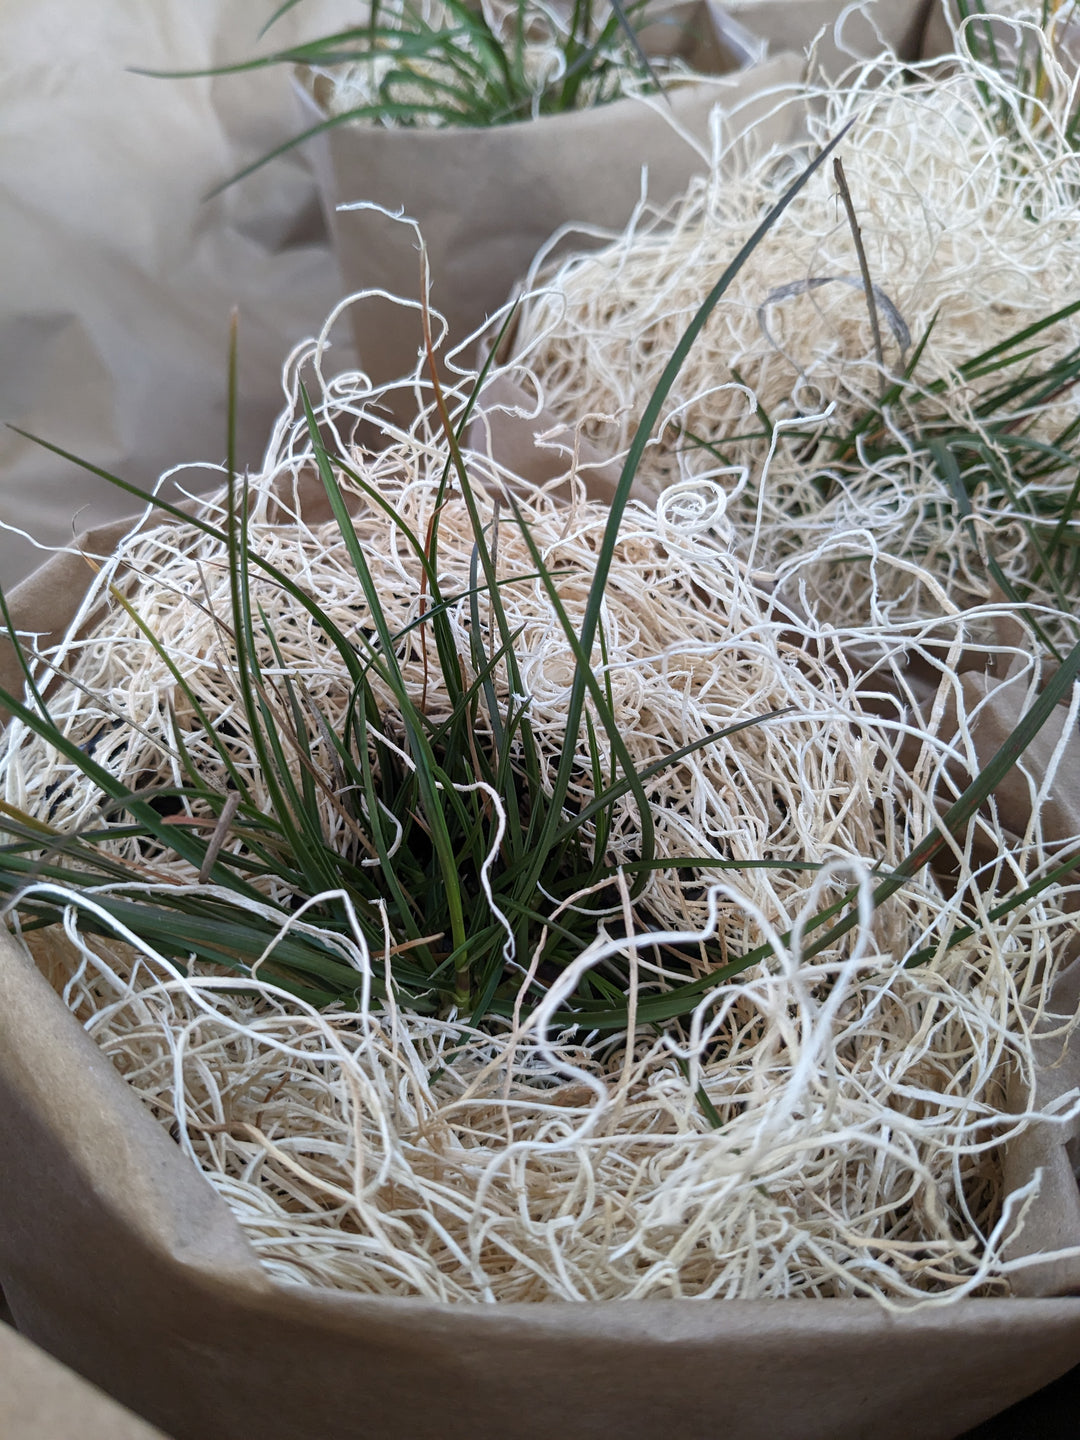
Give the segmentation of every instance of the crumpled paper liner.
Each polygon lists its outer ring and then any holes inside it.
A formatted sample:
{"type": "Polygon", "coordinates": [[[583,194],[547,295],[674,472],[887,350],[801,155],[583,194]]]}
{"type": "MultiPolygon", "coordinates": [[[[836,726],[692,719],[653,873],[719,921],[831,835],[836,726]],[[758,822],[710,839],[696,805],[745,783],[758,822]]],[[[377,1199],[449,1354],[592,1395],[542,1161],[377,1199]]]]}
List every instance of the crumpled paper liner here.
{"type": "MultiPolygon", "coordinates": [[[[345,286],[351,292],[374,290],[417,302],[421,293],[419,248],[398,222],[373,210],[337,210],[338,206],[362,202],[417,220],[429,257],[432,305],[449,323],[448,350],[460,345],[498,308],[524,276],[537,250],[565,223],[619,230],[627,221],[642,194],[644,169],[651,201],[662,203],[683,192],[693,175],[708,168],[711,111],[719,103],[730,108],[800,77],[803,61],[789,54],[738,71],[747,53],[714,32],[711,10],[702,3],[671,7],[702,35],[694,61],[705,70],[732,72],[671,89],[669,106],[662,98],[626,98],[599,107],[490,128],[392,129],[351,122],[332,127],[309,142],[345,286]]],[[[349,310],[360,368],[378,385],[412,372],[423,342],[419,312],[373,295],[349,310]]],[[[733,123],[741,133],[763,119],[773,101],[744,104],[733,123]]],[[[308,96],[309,125],[326,117],[308,96]]],[[[409,396],[403,393],[394,412],[408,420],[409,396]]]]}
{"type": "MultiPolygon", "coordinates": [[[[145,488],[176,461],[223,463],[226,446],[226,379],[229,311],[240,307],[238,463],[257,465],[280,402],[282,356],[317,328],[340,294],[341,284],[307,159],[295,151],[209,202],[205,192],[301,127],[289,75],[282,67],[215,79],[156,79],[131,73],[127,67],[200,68],[244,57],[272,8],[224,0],[125,0],[101,5],[79,0],[10,0],[0,7],[0,205],[4,274],[0,308],[0,516],[44,545],[69,544],[74,532],[130,513],[131,497],[4,427],[9,421],[145,488]]],[[[339,27],[355,10],[354,0],[304,0],[266,39],[280,45],[339,27]]],[[[45,558],[28,538],[0,530],[0,582],[8,589],[45,558]]],[[[208,470],[184,476],[191,487],[214,488],[221,477],[208,470]]],[[[351,364],[351,339],[340,326],[342,369],[351,364]]]]}
{"type": "Polygon", "coordinates": [[[162,1432],[143,1422],[72,1373],[6,1325],[0,1323],[0,1432],[6,1440],[54,1440],[77,1435],[80,1440],[166,1440],[162,1432]]]}
{"type": "MultiPolygon", "coordinates": [[[[276,1285],[263,1270],[228,1207],[173,1143],[69,1012],[17,942],[0,929],[0,1151],[6,1158],[0,1205],[0,1279],[18,1324],[32,1339],[181,1440],[475,1440],[479,1436],[577,1440],[704,1440],[721,1429],[740,1440],[857,1440],[946,1440],[1054,1379],[1080,1361],[1080,1298],[1061,1295],[1080,1286],[1077,1261],[1034,1266],[1017,1279],[1033,1298],[963,1300],[944,1308],[890,1313],[868,1301],[698,1301],[562,1305],[451,1306],[276,1285]]],[[[1080,1243],[1067,1133],[1047,1124],[1010,1147],[1004,1161],[1010,1186],[1026,1183],[1037,1165],[1044,1171],[1044,1192],[1031,1210],[1019,1246],[1038,1253],[1080,1243]]],[[[73,616],[90,574],[80,558],[60,554],[11,596],[16,626],[55,633],[73,616]]],[[[1040,1099],[1076,1084],[1080,1055],[1063,1062],[1059,1040],[1040,1079],[1040,1099]]],[[[102,553],[117,537],[115,529],[85,537],[85,549],[102,553]]],[[[10,649],[0,660],[4,684],[18,679],[10,649]]]]}

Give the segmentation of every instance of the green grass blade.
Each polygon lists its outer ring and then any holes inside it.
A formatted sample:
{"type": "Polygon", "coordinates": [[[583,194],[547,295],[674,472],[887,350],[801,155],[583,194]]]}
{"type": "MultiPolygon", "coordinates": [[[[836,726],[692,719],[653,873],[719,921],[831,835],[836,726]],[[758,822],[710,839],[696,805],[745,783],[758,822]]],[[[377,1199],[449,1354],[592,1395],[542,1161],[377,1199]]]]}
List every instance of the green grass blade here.
{"type": "Polygon", "coordinates": [[[587,659],[575,672],[568,708],[566,731],[572,742],[567,745],[554,783],[553,805],[548,824],[551,831],[541,839],[541,847],[549,850],[568,789],[576,749],[571,738],[578,734],[588,683],[588,665],[594,643],[609,572],[619,532],[637,470],[655,426],[661,418],[663,406],[690,351],[715,308],[754,251],[851,128],[852,120],[819,152],[773,206],[717,280],[678,342],[643,412],[628,452],[610,506],[610,513],[596,563],[578,641],[578,652],[587,659]]]}

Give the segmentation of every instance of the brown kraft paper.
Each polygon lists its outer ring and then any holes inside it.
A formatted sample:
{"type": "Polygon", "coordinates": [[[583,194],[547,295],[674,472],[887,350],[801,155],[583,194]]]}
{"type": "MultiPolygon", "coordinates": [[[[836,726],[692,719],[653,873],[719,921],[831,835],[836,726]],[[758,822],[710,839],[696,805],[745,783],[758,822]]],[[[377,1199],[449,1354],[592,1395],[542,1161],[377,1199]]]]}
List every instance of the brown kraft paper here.
{"type": "MultiPolygon", "coordinates": [[[[37,1343],[179,1440],[463,1440],[510,1435],[522,1440],[600,1440],[616,1433],[626,1440],[774,1440],[778,1435],[808,1440],[948,1440],[1080,1363],[1080,1300],[1077,1262],[1049,1263],[1020,1274],[1030,1298],[963,1300],[943,1308],[889,1312],[869,1301],[831,1300],[452,1306],[276,1285],[262,1269],[235,1219],[77,1023],[17,942],[0,928],[0,1150],[6,1161],[0,1200],[0,1279],[18,1326],[37,1343]]],[[[1025,1184],[1038,1165],[1046,1182],[1017,1246],[1045,1253],[1080,1243],[1075,1184],[1062,1126],[1034,1130],[1005,1157],[1009,1186],[1025,1184]]],[[[82,560],[60,554],[11,596],[17,629],[55,632],[74,615],[90,573],[82,560]]],[[[1047,1048],[1040,1100],[1076,1085],[1080,1061],[1057,1042],[1047,1048]]],[[[117,539],[115,530],[85,537],[84,549],[101,553],[117,539]]],[[[19,681],[10,651],[0,662],[5,685],[19,681]]]]}
{"type": "Polygon", "coordinates": [[[79,1440],[166,1440],[161,1431],[147,1425],[39,1350],[9,1327],[0,1323],[0,1434],[7,1440],[61,1440],[78,1435],[79,1440]]]}
{"type": "MultiPolygon", "coordinates": [[[[208,463],[182,477],[188,489],[216,489],[225,452],[229,312],[240,308],[237,463],[256,467],[281,400],[281,362],[292,346],[317,330],[342,287],[307,159],[294,152],[210,201],[205,194],[252,158],[285,140],[301,126],[288,74],[281,67],[214,79],[154,79],[128,68],[201,69],[250,53],[259,26],[274,10],[273,0],[109,0],[9,0],[0,7],[0,245],[5,267],[0,299],[0,521],[15,530],[0,529],[0,582],[7,590],[43,563],[42,545],[70,544],[73,533],[130,513],[132,498],[6,426],[18,426],[146,489],[177,460],[208,463]]],[[[344,24],[356,0],[306,0],[270,31],[275,44],[295,43],[344,24]]],[[[341,368],[351,368],[351,343],[342,325],[334,338],[342,343],[341,368]]]]}
{"type": "MultiPolygon", "coordinates": [[[[765,92],[797,81],[802,60],[789,54],[734,72],[735,58],[706,50],[709,65],[733,72],[671,88],[668,98],[625,98],[599,107],[490,128],[394,129],[349,122],[332,127],[311,141],[312,160],[321,185],[346,292],[379,291],[418,303],[421,292],[418,245],[397,220],[372,210],[337,210],[353,203],[371,204],[417,221],[428,254],[432,305],[449,323],[444,353],[462,345],[502,304],[527,271],[538,249],[565,224],[621,230],[641,197],[645,170],[649,200],[661,204],[683,192],[693,175],[708,169],[711,112],[715,106],[740,107],[729,123],[740,134],[764,118],[777,102],[765,92]]],[[[359,365],[377,385],[412,373],[423,343],[419,311],[374,294],[349,309],[359,365]]],[[[402,391],[400,420],[410,419],[411,396],[402,391]]],[[[308,96],[309,123],[326,118],[308,96]]],[[[782,132],[768,138],[784,141],[790,121],[785,115],[782,132]]],[[[680,9],[708,15],[704,6],[685,5],[680,9]]],[[[574,247],[591,242],[575,231],[574,247]]]]}

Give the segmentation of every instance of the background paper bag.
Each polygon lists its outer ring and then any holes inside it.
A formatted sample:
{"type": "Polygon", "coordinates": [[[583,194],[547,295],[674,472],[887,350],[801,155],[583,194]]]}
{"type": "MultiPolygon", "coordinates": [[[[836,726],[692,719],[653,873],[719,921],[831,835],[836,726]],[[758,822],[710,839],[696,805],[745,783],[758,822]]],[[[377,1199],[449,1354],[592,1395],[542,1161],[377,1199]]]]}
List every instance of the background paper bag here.
{"type": "MultiPolygon", "coordinates": [[[[68,1011],[17,941],[0,929],[0,1278],[18,1326],[41,1345],[180,1440],[472,1440],[513,1435],[520,1440],[709,1440],[724,1434],[739,1440],[857,1440],[948,1440],[1080,1362],[1080,1298],[1049,1298],[1077,1281],[1075,1271],[1050,1263],[1031,1271],[1036,1298],[963,1300],[943,1308],[888,1311],[870,1301],[828,1300],[454,1306],[278,1285],[263,1271],[235,1219],[68,1011]]],[[[91,572],[60,555],[12,596],[17,627],[49,631],[73,616],[91,572]]],[[[1013,1164],[1013,1183],[1025,1184],[1036,1168],[1070,1174],[1063,1131],[1047,1125],[1013,1164]]],[[[1028,1217],[1045,1250],[1080,1243],[1073,1217],[1037,1202],[1028,1217]]],[[[1080,1056],[1062,1058],[1059,1041],[1050,1085],[1075,1085],[1080,1056]]],[[[99,533],[84,548],[104,550],[112,537],[99,533]]]]}
{"type": "Polygon", "coordinates": [[[7,1440],[63,1440],[77,1435],[78,1440],[167,1440],[160,1431],[147,1425],[52,1359],[7,1326],[0,1323],[0,1434],[7,1440]]]}
{"type": "MultiPolygon", "coordinates": [[[[738,71],[750,52],[715,35],[706,5],[676,7],[698,38],[689,58],[701,66],[730,73],[673,88],[668,98],[626,98],[599,107],[489,128],[391,129],[352,121],[334,126],[311,141],[346,291],[377,290],[416,301],[420,294],[420,259],[415,241],[403,236],[401,223],[369,210],[338,211],[340,205],[367,202],[418,221],[429,256],[432,304],[449,322],[448,350],[459,345],[499,307],[525,274],[537,250],[565,223],[616,230],[625,224],[642,194],[644,169],[650,200],[661,203],[683,192],[692,176],[708,168],[711,111],[718,102],[730,108],[761,94],[760,102],[743,107],[731,123],[741,131],[767,114],[772,105],[763,92],[798,79],[802,61],[791,55],[738,71]]],[[[419,313],[374,296],[350,308],[359,365],[376,384],[411,373],[423,342],[419,313]]],[[[311,124],[326,116],[309,100],[311,124]]],[[[399,418],[407,420],[408,397],[401,397],[399,418]]]]}

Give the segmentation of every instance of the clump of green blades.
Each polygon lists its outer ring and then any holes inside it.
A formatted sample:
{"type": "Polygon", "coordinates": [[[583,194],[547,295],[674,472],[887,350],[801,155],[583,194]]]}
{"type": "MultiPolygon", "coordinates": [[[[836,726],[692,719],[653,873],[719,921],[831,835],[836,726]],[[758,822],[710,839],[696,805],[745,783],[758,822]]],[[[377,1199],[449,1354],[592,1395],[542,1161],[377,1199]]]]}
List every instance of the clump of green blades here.
{"type": "MultiPolygon", "coordinates": [[[[815,503],[828,500],[850,481],[859,483],[869,468],[880,473],[891,466],[918,467],[938,480],[942,505],[952,506],[962,521],[983,521],[987,573],[1005,599],[1018,606],[1037,605],[1041,594],[1049,595],[1062,615],[1062,628],[1080,631],[1080,622],[1074,621],[1080,589],[1080,413],[1068,417],[1053,436],[1039,433],[1046,406],[1070,396],[1080,384],[1080,345],[1051,359],[1042,359],[1057,327],[1080,312],[1080,301],[1073,301],[971,357],[949,377],[922,382],[917,371],[937,319],[930,323],[901,372],[887,383],[878,403],[867,406],[855,420],[838,425],[830,418],[803,425],[787,422],[780,430],[759,404],[756,418],[763,428],[731,435],[720,441],[686,431],[687,444],[706,449],[725,465],[738,464],[741,443],[767,442],[800,454],[802,467],[814,470],[815,503]],[[994,553],[995,534],[1011,523],[1021,526],[1026,541],[1024,574],[1007,574],[994,553]],[[965,422],[943,404],[950,390],[976,385],[980,386],[965,422]]],[[[1025,617],[1047,652],[1059,663],[1065,658],[1060,645],[1032,608],[1025,617]]]]}
{"type": "MultiPolygon", "coordinates": [[[[658,867],[748,869],[748,863],[703,857],[657,858],[648,786],[667,767],[718,738],[707,734],[640,772],[627,752],[602,664],[601,606],[635,472],[679,370],[714,308],[759,242],[838,143],[840,135],[805,168],[727,267],[689,325],[644,410],[615,494],[581,623],[572,625],[520,511],[509,501],[539,577],[576,662],[555,782],[545,787],[525,703],[498,699],[496,674],[507,676],[501,694],[523,695],[490,541],[458,443],[469,413],[453,428],[435,381],[448,450],[442,485],[456,484],[469,510],[475,544],[467,591],[444,595],[439,583],[437,523],[423,538],[405,527],[385,500],[344,457],[329,454],[304,395],[312,453],[360,583],[357,627],[347,636],[304,590],[247,543],[244,486],[236,479],[230,438],[230,503],[226,528],[157,503],[227,547],[232,614],[219,622],[235,657],[235,684],[270,805],[260,804],[196,692],[160,644],[157,652],[221,763],[219,789],[203,778],[178,724],[171,738],[186,777],[182,785],[149,793],[129,787],[54,725],[31,659],[19,650],[28,687],[23,699],[0,690],[0,702],[102,790],[106,819],[97,829],[61,835],[41,819],[0,805],[0,895],[24,928],[55,924],[68,904],[79,904],[83,930],[107,935],[126,930],[183,967],[194,959],[244,973],[258,960],[260,976],[317,1005],[355,1004],[361,978],[345,957],[345,941],[358,922],[375,959],[372,988],[383,995],[386,930],[390,931],[389,979],[399,1002],[423,1012],[457,1010],[475,1019],[512,1013],[526,964],[540,945],[543,958],[526,998],[526,1012],[596,935],[596,919],[571,907],[551,920],[560,899],[616,878],[606,847],[613,807],[629,795],[640,819],[641,857],[627,868],[635,926],[648,931],[647,880],[658,867]],[[418,622],[447,699],[436,722],[411,698],[399,658],[404,636],[391,632],[337,477],[341,476],[400,528],[424,575],[430,601],[418,622]],[[265,613],[251,602],[255,575],[282,588],[311,616],[352,687],[348,722],[335,732],[297,676],[281,663],[265,674],[258,657],[278,644],[265,613]],[[140,839],[150,860],[164,853],[187,862],[204,885],[145,883],[108,848],[117,837],[140,839]],[[566,802],[585,735],[594,799],[576,810],[566,802]],[[462,668],[450,624],[451,609],[465,606],[471,623],[470,681],[462,668]],[[329,842],[322,819],[329,796],[357,843],[329,842]],[[408,763],[385,740],[388,696],[408,763]],[[296,900],[322,897],[284,934],[296,900]],[[506,823],[500,843],[489,791],[498,795],[506,823]],[[202,829],[168,823],[178,811],[207,821],[202,829]],[[270,881],[294,903],[266,898],[270,881]],[[512,935],[494,912],[483,878],[512,935]],[[481,600],[492,621],[481,625],[481,600]]],[[[874,893],[879,905],[912,879],[973,816],[1073,684],[1080,668],[1077,645],[993,761],[874,893]]],[[[711,973],[643,986],[635,1008],[640,1025],[679,1021],[716,985],[769,957],[768,945],[734,957],[706,945],[711,973]]],[[[619,1031],[628,1025],[627,972],[614,962],[583,977],[555,1021],[590,1031],[619,1031]]],[[[858,921],[851,893],[822,910],[806,928],[804,954],[836,944],[858,921]]],[[[1007,895],[992,915],[1022,906],[1077,863],[1072,855],[1025,890],[1007,895]]],[[[236,429],[235,339],[230,367],[230,437],[236,429]]],[[[150,497],[136,487],[85,465],[146,502],[150,497]]],[[[134,604],[112,592],[152,642],[134,604]]],[[[0,609],[14,639],[9,610],[0,595],[0,609]]]]}

